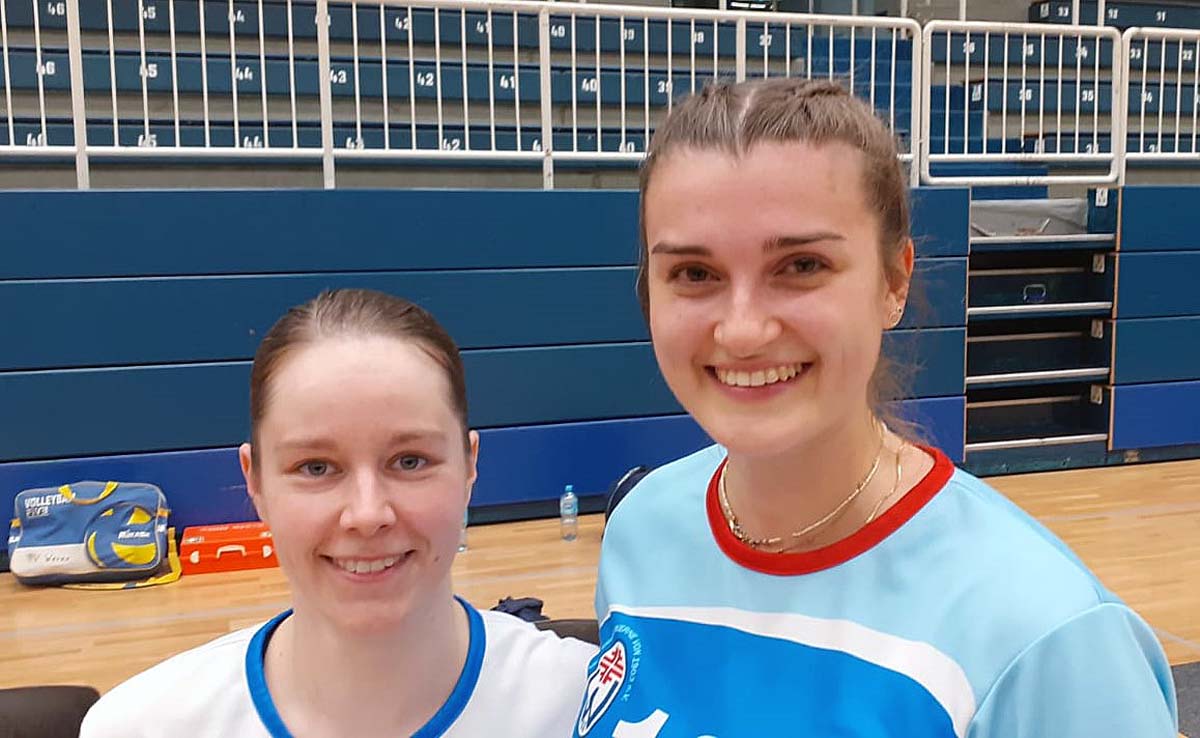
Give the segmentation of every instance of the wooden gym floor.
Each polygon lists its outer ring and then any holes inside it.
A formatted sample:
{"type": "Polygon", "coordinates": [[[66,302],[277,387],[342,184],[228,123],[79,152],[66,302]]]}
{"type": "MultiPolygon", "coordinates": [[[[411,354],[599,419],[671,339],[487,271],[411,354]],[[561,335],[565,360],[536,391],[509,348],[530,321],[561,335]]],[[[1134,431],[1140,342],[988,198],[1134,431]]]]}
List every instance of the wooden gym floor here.
{"type": "MultiPolygon", "coordinates": [[[[175,584],[139,590],[94,592],[22,587],[8,574],[0,575],[0,687],[60,683],[89,684],[103,691],[166,657],[236,629],[265,620],[288,605],[287,584],[277,569],[184,577],[175,584]]],[[[1064,539],[1111,589],[1133,606],[1154,627],[1173,665],[1200,661],[1200,471],[1200,460],[993,478],[992,483],[1064,539]]],[[[559,540],[556,519],[470,528],[468,551],[459,555],[454,567],[456,590],[479,608],[490,608],[503,596],[536,596],[545,602],[544,612],[551,617],[593,617],[592,598],[603,516],[582,517],[579,539],[571,544],[559,540]]]]}

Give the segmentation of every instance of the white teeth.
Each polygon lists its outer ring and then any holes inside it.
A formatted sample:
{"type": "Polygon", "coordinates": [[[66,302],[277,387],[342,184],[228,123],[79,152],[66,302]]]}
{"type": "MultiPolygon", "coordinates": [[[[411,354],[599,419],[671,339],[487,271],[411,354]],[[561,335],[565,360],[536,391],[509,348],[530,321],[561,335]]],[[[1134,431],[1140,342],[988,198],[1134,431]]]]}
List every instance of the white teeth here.
{"type": "Polygon", "coordinates": [[[757,387],[769,385],[788,380],[798,375],[801,369],[801,365],[782,365],[777,367],[751,372],[716,368],[715,373],[719,381],[729,386],[742,387],[757,387]]]}
{"type": "Polygon", "coordinates": [[[366,560],[340,559],[334,559],[334,563],[342,569],[352,573],[364,574],[380,572],[395,565],[400,557],[387,557],[382,559],[366,560]]]}

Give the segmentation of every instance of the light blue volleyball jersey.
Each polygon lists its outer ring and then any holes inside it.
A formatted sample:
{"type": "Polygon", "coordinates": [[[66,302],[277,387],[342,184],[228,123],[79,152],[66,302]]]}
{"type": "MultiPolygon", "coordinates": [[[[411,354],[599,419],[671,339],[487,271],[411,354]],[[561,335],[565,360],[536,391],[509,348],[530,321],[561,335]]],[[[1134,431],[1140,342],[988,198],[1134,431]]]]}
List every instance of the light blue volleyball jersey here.
{"type": "Polygon", "coordinates": [[[1089,572],[1061,541],[984,482],[958,469],[938,451],[930,474],[886,513],[849,538],[815,552],[775,555],[749,549],[730,534],[716,499],[716,477],[726,453],[714,446],[654,471],[623,500],[605,530],[596,600],[602,646],[592,665],[575,736],[611,738],[786,737],[793,738],[1175,738],[1177,722],[1175,696],[1168,664],[1152,629],[1089,572]]]}

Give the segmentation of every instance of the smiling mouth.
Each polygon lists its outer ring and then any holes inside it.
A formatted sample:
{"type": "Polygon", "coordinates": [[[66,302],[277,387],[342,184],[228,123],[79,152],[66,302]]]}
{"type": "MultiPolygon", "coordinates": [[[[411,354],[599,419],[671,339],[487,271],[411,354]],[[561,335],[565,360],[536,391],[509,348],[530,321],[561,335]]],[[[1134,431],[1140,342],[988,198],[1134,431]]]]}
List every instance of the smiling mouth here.
{"type": "Polygon", "coordinates": [[[761,387],[787,383],[804,373],[812,365],[809,363],[797,363],[793,364],[785,364],[761,370],[749,371],[725,369],[711,366],[707,368],[709,374],[721,383],[729,387],[748,388],[761,387]]]}
{"type": "Polygon", "coordinates": [[[408,551],[402,554],[383,557],[367,558],[338,557],[324,556],[321,557],[340,569],[351,574],[364,575],[377,574],[392,569],[398,564],[404,564],[414,552],[408,551]]]}

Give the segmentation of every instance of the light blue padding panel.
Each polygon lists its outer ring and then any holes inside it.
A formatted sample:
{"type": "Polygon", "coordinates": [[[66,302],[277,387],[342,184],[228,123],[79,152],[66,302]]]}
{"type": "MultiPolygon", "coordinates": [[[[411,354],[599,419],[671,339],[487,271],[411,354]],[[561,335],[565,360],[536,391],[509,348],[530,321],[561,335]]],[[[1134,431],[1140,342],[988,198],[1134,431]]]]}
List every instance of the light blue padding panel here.
{"type": "Polygon", "coordinates": [[[1128,449],[1195,444],[1200,443],[1200,381],[1119,386],[1113,388],[1113,408],[1112,443],[1115,449],[1128,449]]]}

